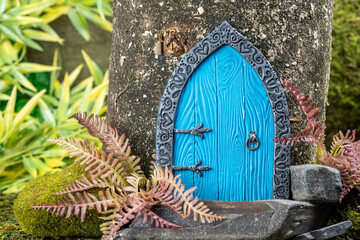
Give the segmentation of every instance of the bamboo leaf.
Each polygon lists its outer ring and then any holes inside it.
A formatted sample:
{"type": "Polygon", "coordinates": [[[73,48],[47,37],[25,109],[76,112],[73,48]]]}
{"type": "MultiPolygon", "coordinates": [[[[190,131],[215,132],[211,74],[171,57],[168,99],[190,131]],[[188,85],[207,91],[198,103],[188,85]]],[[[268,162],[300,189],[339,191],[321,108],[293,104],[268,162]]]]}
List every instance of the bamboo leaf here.
{"type": "Polygon", "coordinates": [[[26,88],[35,92],[38,90],[34,87],[34,86],[24,75],[14,68],[13,68],[11,72],[12,74],[20,84],[26,88]]]}
{"type": "Polygon", "coordinates": [[[103,0],[96,0],[97,9],[98,9],[101,19],[105,21],[106,20],[104,14],[103,4],[103,0]]]}
{"type": "MultiPolygon", "coordinates": [[[[58,77],[60,71],[56,70],[52,70],[54,71],[51,71],[50,78],[49,95],[53,95],[54,87],[56,81],[58,77]]],[[[53,62],[52,66],[55,68],[61,65],[61,60],[59,52],[59,49],[56,48],[54,52],[53,62]]]]}
{"type": "Polygon", "coordinates": [[[26,62],[21,62],[17,67],[17,69],[24,73],[39,72],[49,72],[53,71],[60,70],[60,67],[55,66],[51,66],[34,63],[26,62]]]}
{"type": "Polygon", "coordinates": [[[81,15],[74,9],[70,7],[69,9],[68,7],[68,17],[72,24],[81,36],[87,41],[91,40],[90,39],[90,36],[87,24],[85,18],[81,15]]]}
{"type": "Polygon", "coordinates": [[[45,102],[41,99],[40,98],[39,103],[40,111],[43,117],[47,124],[53,127],[57,126],[56,125],[56,121],[54,116],[49,108],[45,102]]]}
{"type": "Polygon", "coordinates": [[[7,132],[12,124],[14,114],[16,99],[16,95],[17,95],[16,91],[16,87],[14,87],[11,93],[10,98],[6,106],[4,113],[4,126],[5,132],[7,132]]]}
{"type": "Polygon", "coordinates": [[[4,135],[5,129],[5,123],[2,113],[1,109],[0,112],[0,144],[1,142],[2,136],[4,135]]]}
{"type": "Polygon", "coordinates": [[[92,83],[93,79],[92,77],[89,77],[83,80],[78,84],[71,89],[71,95],[73,96],[78,93],[79,93],[84,89],[85,89],[87,85],[88,85],[91,80],[92,83]]]}
{"type": "Polygon", "coordinates": [[[7,25],[22,25],[41,24],[45,24],[45,22],[43,19],[34,17],[24,16],[16,15],[18,16],[13,16],[3,15],[2,22],[2,24],[7,25]]]}
{"type": "Polygon", "coordinates": [[[5,9],[6,11],[7,4],[7,0],[1,0],[0,3],[0,14],[4,13],[5,9]]]}
{"type": "Polygon", "coordinates": [[[1,32],[8,38],[16,42],[20,43],[24,43],[22,39],[15,33],[9,28],[1,24],[0,25],[0,32],[1,32]]]}
{"type": "Polygon", "coordinates": [[[54,21],[60,17],[60,16],[65,15],[68,11],[69,6],[58,6],[60,7],[56,7],[50,8],[53,10],[51,10],[47,13],[41,16],[41,17],[46,23],[50,23],[54,21]]]}
{"type": "Polygon", "coordinates": [[[23,157],[23,163],[24,167],[29,174],[33,177],[36,178],[38,174],[37,175],[37,171],[35,167],[32,163],[30,159],[24,156],[23,157]]]}
{"type": "Polygon", "coordinates": [[[91,81],[87,86],[85,90],[81,99],[80,107],[79,105],[78,111],[85,112],[83,111],[88,111],[88,107],[90,102],[90,95],[92,88],[93,82],[91,81]]]}
{"type": "Polygon", "coordinates": [[[69,105],[70,95],[70,90],[68,74],[66,72],[61,88],[60,100],[59,105],[57,111],[57,121],[59,125],[61,125],[60,124],[64,118],[67,118],[67,110],[69,105]]]}
{"type": "Polygon", "coordinates": [[[75,81],[79,75],[82,70],[83,66],[83,64],[79,64],[81,65],[77,66],[77,68],[70,73],[69,78],[69,85],[72,86],[72,85],[75,81]]]}
{"type": "Polygon", "coordinates": [[[13,15],[28,15],[35,12],[44,10],[46,8],[54,4],[57,1],[51,0],[46,0],[38,2],[25,4],[20,7],[16,8],[13,8],[7,12],[13,15]]]}
{"type": "Polygon", "coordinates": [[[99,85],[102,81],[104,77],[102,72],[98,65],[92,60],[84,50],[81,50],[83,57],[84,58],[87,65],[90,71],[90,72],[94,79],[96,85],[99,85]]]}
{"type": "Polygon", "coordinates": [[[12,127],[13,128],[15,128],[27,117],[37,104],[42,95],[46,92],[46,90],[42,90],[30,99],[24,106],[16,116],[13,122],[12,127]]]}
{"type": "Polygon", "coordinates": [[[99,16],[91,11],[91,9],[80,5],[78,5],[77,8],[78,12],[86,18],[93,22],[102,28],[110,32],[112,31],[112,25],[109,21],[105,20],[104,20],[99,16]]]}
{"type": "Polygon", "coordinates": [[[63,45],[64,39],[61,38],[56,36],[51,35],[42,31],[40,31],[32,29],[24,29],[23,32],[25,35],[26,36],[32,39],[33,39],[41,41],[53,42],[57,42],[63,45]]]}

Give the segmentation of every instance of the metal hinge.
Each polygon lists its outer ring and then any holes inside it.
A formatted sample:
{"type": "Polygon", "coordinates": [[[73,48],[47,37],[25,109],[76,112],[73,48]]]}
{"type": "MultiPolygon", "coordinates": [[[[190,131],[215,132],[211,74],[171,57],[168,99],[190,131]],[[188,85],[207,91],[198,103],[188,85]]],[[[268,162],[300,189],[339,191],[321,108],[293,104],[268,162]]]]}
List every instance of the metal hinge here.
{"type": "Polygon", "coordinates": [[[177,133],[181,133],[190,134],[196,136],[200,136],[202,140],[204,137],[202,133],[209,132],[213,130],[209,128],[201,128],[203,127],[203,123],[200,123],[198,126],[192,129],[174,129],[174,132],[177,133]]]}
{"type": "Polygon", "coordinates": [[[206,171],[211,169],[211,167],[205,166],[198,166],[201,164],[201,160],[199,160],[198,163],[192,166],[174,166],[173,165],[172,170],[188,170],[198,173],[201,178],[202,176],[202,172],[200,171],[206,171]]]}

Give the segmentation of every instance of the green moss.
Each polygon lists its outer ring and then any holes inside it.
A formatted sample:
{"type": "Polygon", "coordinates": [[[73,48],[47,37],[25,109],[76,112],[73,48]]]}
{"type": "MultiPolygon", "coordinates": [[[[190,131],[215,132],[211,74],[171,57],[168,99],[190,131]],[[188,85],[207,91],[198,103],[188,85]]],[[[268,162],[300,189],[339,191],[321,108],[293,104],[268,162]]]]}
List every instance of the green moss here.
{"type": "Polygon", "coordinates": [[[329,225],[337,223],[343,221],[350,220],[352,221],[354,225],[346,236],[341,235],[341,239],[345,239],[342,237],[347,237],[351,239],[360,239],[360,192],[355,189],[353,189],[345,198],[340,205],[332,215],[330,219],[329,225]]]}
{"type": "Polygon", "coordinates": [[[62,217],[54,215],[43,210],[38,210],[32,209],[32,206],[47,203],[52,203],[63,199],[63,196],[54,196],[50,193],[58,192],[63,189],[75,180],[79,179],[84,170],[85,167],[76,163],[59,172],[41,176],[37,178],[28,184],[19,195],[14,204],[14,212],[18,222],[23,230],[30,234],[35,236],[56,238],[65,237],[81,236],[88,237],[98,237],[102,236],[99,226],[103,221],[98,218],[99,214],[94,210],[87,210],[85,221],[82,224],[79,217],[73,215],[69,218],[62,217]]]}

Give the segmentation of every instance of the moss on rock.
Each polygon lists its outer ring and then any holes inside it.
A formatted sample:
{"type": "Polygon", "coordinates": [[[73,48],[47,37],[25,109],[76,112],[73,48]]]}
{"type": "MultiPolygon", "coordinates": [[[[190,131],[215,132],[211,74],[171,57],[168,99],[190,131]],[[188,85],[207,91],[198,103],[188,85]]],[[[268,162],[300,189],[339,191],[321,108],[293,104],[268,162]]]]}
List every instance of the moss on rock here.
{"type": "Polygon", "coordinates": [[[77,163],[74,164],[64,169],[63,171],[45,175],[39,177],[26,185],[15,201],[14,206],[14,212],[18,222],[24,231],[32,235],[43,237],[50,237],[54,238],[79,236],[90,237],[101,237],[101,232],[99,226],[103,221],[97,217],[100,215],[94,210],[88,210],[85,220],[82,224],[79,217],[73,215],[69,218],[61,217],[42,210],[38,210],[32,209],[32,206],[47,203],[53,203],[63,199],[63,196],[53,196],[51,193],[59,192],[71,183],[81,178],[81,174],[84,173],[85,166],[81,166],[77,163]]]}
{"type": "Polygon", "coordinates": [[[350,230],[348,234],[346,234],[346,236],[352,239],[360,239],[360,194],[358,190],[356,189],[352,189],[352,190],[344,199],[337,209],[331,215],[329,225],[337,223],[343,221],[350,220],[353,222],[353,226],[350,230]]]}

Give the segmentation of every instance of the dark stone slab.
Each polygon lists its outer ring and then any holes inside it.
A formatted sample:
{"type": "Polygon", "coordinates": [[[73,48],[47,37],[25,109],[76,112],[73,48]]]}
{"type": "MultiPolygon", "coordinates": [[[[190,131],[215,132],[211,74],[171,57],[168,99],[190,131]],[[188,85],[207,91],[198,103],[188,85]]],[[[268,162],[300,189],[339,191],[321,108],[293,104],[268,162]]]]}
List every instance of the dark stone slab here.
{"type": "Polygon", "coordinates": [[[337,203],[339,200],[340,193],[342,186],[340,174],[338,170],[333,168],[321,165],[313,164],[305,164],[307,165],[290,166],[291,174],[291,188],[293,199],[297,201],[306,201],[316,203],[337,203]]]}
{"type": "Polygon", "coordinates": [[[349,230],[353,225],[352,221],[348,220],[349,221],[344,221],[333,225],[316,230],[303,234],[297,236],[291,239],[294,240],[306,240],[315,239],[320,240],[329,239],[347,233],[349,230]]]}
{"type": "Polygon", "coordinates": [[[328,209],[327,207],[304,202],[285,200],[268,200],[266,201],[242,202],[227,202],[205,201],[205,204],[218,215],[227,216],[229,219],[208,224],[203,224],[192,221],[192,218],[184,219],[181,218],[166,207],[157,207],[153,209],[158,215],[176,224],[184,226],[184,229],[162,229],[144,224],[142,215],[135,219],[128,229],[121,230],[115,238],[116,240],[125,239],[227,239],[286,239],[319,228],[324,227],[328,219],[328,209]]]}

